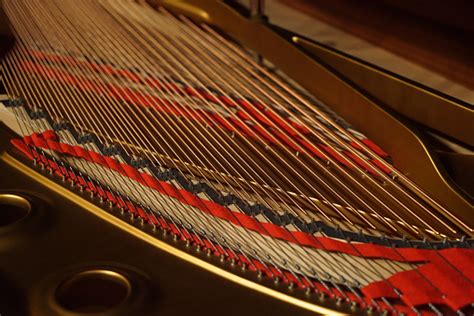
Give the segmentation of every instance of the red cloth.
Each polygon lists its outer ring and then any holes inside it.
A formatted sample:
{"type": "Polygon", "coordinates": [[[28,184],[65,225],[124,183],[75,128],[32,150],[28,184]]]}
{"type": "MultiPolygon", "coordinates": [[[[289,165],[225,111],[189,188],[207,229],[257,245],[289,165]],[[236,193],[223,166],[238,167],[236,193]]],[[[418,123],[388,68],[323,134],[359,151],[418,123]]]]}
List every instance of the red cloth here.
{"type": "MultiPolygon", "coordinates": [[[[48,142],[42,134],[34,134],[30,137],[25,137],[24,141],[12,140],[12,144],[31,159],[36,156],[27,148],[26,142],[42,148],[53,150],[59,153],[84,158],[116,171],[158,191],[189,205],[239,226],[279,239],[299,244],[303,246],[372,259],[379,258],[417,264],[413,269],[397,273],[391,276],[387,280],[375,282],[364,286],[361,290],[369,299],[377,299],[383,297],[396,297],[394,287],[401,293],[401,300],[409,306],[421,306],[429,303],[444,304],[456,310],[468,305],[474,302],[474,250],[457,248],[438,250],[433,250],[410,248],[394,248],[365,243],[349,243],[327,237],[316,237],[300,231],[290,231],[272,223],[259,222],[254,218],[245,214],[232,211],[214,202],[202,199],[182,189],[178,189],[165,181],[161,181],[126,164],[122,164],[110,157],[105,157],[87,150],[79,146],[72,146],[62,143],[53,142],[54,136],[48,131],[48,142]]],[[[148,215],[143,211],[126,202],[127,209],[145,219],[149,220],[148,215]]],[[[177,234],[181,231],[171,224],[159,220],[160,224],[165,225],[177,234]]],[[[279,274],[278,270],[269,266],[271,274],[279,274]]],[[[60,172],[60,168],[51,162],[50,166],[60,172]]],[[[105,192],[97,192],[105,197],[110,196],[105,192]]],[[[195,241],[199,243],[199,238],[194,236],[195,241]]],[[[287,275],[286,279],[294,277],[287,275]]]]}

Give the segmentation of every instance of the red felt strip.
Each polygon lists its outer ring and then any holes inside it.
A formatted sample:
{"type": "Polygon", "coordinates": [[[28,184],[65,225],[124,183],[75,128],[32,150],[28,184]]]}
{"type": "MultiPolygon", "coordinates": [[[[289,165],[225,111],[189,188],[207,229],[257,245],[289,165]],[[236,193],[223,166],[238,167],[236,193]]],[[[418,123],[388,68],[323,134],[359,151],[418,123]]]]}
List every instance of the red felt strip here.
{"type": "Polygon", "coordinates": [[[352,166],[345,157],[344,157],[338,152],[332,148],[328,146],[321,144],[320,144],[317,146],[321,148],[325,151],[331,156],[346,167],[351,168],[352,166]]]}
{"type": "Polygon", "coordinates": [[[304,146],[310,155],[314,155],[326,161],[328,160],[327,156],[320,150],[315,146],[302,139],[298,139],[298,142],[304,146]]]}
{"type": "Polygon", "coordinates": [[[344,154],[354,161],[356,164],[360,166],[360,167],[374,176],[377,177],[378,175],[374,169],[365,161],[356,155],[351,152],[347,151],[344,151],[344,154]]]}
{"type": "Polygon", "coordinates": [[[286,132],[293,137],[298,137],[298,133],[294,130],[297,128],[291,126],[271,110],[269,110],[264,113],[273,121],[273,122],[286,132]]]}
{"type": "Polygon", "coordinates": [[[410,270],[402,273],[397,273],[388,279],[391,283],[397,287],[403,295],[402,300],[411,306],[416,306],[426,304],[426,302],[437,304],[444,304],[443,294],[426,279],[421,274],[415,270],[410,270]]]}
{"type": "Polygon", "coordinates": [[[257,111],[254,106],[245,100],[241,99],[237,99],[237,103],[243,107],[248,114],[246,114],[254,118],[260,122],[261,124],[274,128],[274,124],[264,116],[257,111]]]}
{"type": "MultiPolygon", "coordinates": [[[[45,54],[38,51],[32,51],[32,55],[40,59],[45,59],[57,62],[64,62],[72,66],[85,65],[91,70],[125,78],[135,82],[143,82],[157,88],[166,88],[177,93],[183,91],[190,96],[199,97],[217,103],[221,102],[230,107],[235,107],[238,103],[245,111],[240,110],[235,113],[244,121],[250,121],[255,120],[272,129],[273,133],[287,146],[296,151],[300,151],[297,141],[313,154],[322,159],[328,160],[311,145],[299,138],[294,128],[304,134],[311,133],[309,129],[288,119],[283,119],[271,110],[265,110],[264,106],[257,102],[249,102],[243,99],[232,99],[225,96],[215,96],[202,90],[196,90],[190,87],[180,87],[172,83],[164,83],[157,79],[142,77],[130,71],[113,67],[108,65],[101,65],[90,62],[78,60],[68,56],[45,54]],[[291,140],[282,133],[277,133],[275,124],[284,130],[296,140],[291,140]],[[260,114],[256,109],[262,111],[265,115],[260,114]],[[284,121],[289,120],[292,127],[284,121]]],[[[107,91],[92,81],[71,74],[63,70],[38,65],[29,61],[24,61],[22,65],[27,70],[52,77],[85,90],[108,94],[110,97],[127,101],[140,106],[151,107],[166,113],[178,116],[185,116],[194,120],[204,121],[209,124],[208,116],[213,118],[228,131],[235,132],[237,127],[247,136],[253,139],[257,139],[256,135],[244,124],[233,118],[229,119],[223,118],[218,114],[209,112],[204,118],[201,112],[191,108],[184,111],[182,105],[168,100],[140,93],[129,88],[106,84],[107,91]]],[[[264,129],[256,125],[251,128],[268,143],[277,144],[276,139],[264,129]]],[[[338,161],[347,167],[351,167],[343,157],[328,147],[321,145],[322,148],[338,161]]],[[[353,155],[348,154],[360,167],[374,175],[376,174],[370,165],[353,155]]],[[[370,140],[364,139],[363,143],[383,157],[389,156],[370,140]]],[[[370,162],[386,173],[390,175],[391,171],[377,160],[371,158],[370,162]]],[[[357,143],[351,142],[352,147],[363,150],[357,143]]]]}
{"type": "Polygon", "coordinates": [[[382,171],[388,175],[391,175],[393,171],[394,170],[392,170],[384,165],[382,162],[376,159],[370,159],[370,162],[375,165],[382,171]]]}
{"type": "Polygon", "coordinates": [[[374,152],[381,157],[385,158],[390,156],[378,146],[370,140],[366,138],[365,138],[360,141],[363,143],[374,152]]]}
{"type": "Polygon", "coordinates": [[[32,153],[26,144],[27,143],[19,139],[12,139],[11,142],[12,145],[19,150],[26,156],[33,161],[34,157],[32,153]]]}
{"type": "MultiPolygon", "coordinates": [[[[360,290],[366,295],[364,299],[368,302],[379,297],[398,298],[394,291],[392,286],[397,287],[402,293],[401,299],[408,304],[414,306],[430,303],[446,304],[456,310],[471,303],[474,296],[472,284],[473,280],[460,273],[457,269],[466,267],[465,259],[471,260],[474,256],[474,251],[463,249],[448,249],[440,251],[432,251],[413,249],[399,249],[403,254],[418,262],[423,258],[432,261],[415,270],[411,270],[398,273],[391,277],[386,281],[375,282],[364,287],[360,290]],[[446,257],[450,258],[448,266],[442,263],[447,262],[446,257]],[[464,286],[459,286],[461,282],[465,282],[464,286]],[[450,293],[450,295],[440,294],[441,293],[450,293]],[[437,287],[432,285],[438,282],[437,287]]],[[[145,219],[161,225],[177,234],[183,234],[184,238],[193,238],[196,244],[200,244],[207,248],[217,250],[216,254],[228,253],[221,248],[217,249],[209,240],[194,235],[184,234],[184,230],[180,230],[173,224],[169,224],[163,219],[155,220],[152,216],[148,216],[144,210],[138,208],[126,201],[126,206],[129,211],[145,219]]],[[[303,282],[287,271],[283,271],[283,275],[272,266],[268,267],[263,265],[258,261],[254,259],[250,263],[246,257],[239,255],[236,259],[248,264],[251,270],[259,269],[266,275],[283,277],[284,282],[293,282],[299,287],[308,286],[307,281],[303,282]]],[[[315,282],[311,285],[332,296],[344,296],[334,289],[329,292],[322,284],[315,282]]],[[[332,242],[329,238],[317,238],[319,243],[325,243],[327,247],[339,247],[337,241],[332,242]]],[[[360,301],[358,297],[347,291],[344,295],[365,305],[364,301],[360,301]]],[[[11,142],[22,151],[27,147],[16,141],[11,142]]],[[[105,198],[114,199],[110,192],[101,192],[105,198]]],[[[403,306],[397,304],[397,308],[405,312],[411,311],[403,306]]],[[[59,170],[58,165],[49,160],[48,165],[59,170]]],[[[366,247],[386,248],[378,246],[365,244],[366,247]]],[[[89,185],[91,191],[95,190],[93,185],[89,185]]],[[[289,237],[280,236],[285,240],[289,237]]],[[[238,216],[245,216],[243,213],[238,216]]],[[[354,246],[359,247],[360,243],[354,246]]],[[[294,232],[293,236],[298,236],[294,232]]],[[[379,302],[379,306],[384,305],[379,302]]]]}
{"type": "Polygon", "coordinates": [[[394,289],[393,285],[389,282],[385,280],[374,282],[366,286],[361,289],[362,293],[366,296],[372,299],[375,299],[383,297],[388,298],[398,298],[398,296],[394,289]]]}

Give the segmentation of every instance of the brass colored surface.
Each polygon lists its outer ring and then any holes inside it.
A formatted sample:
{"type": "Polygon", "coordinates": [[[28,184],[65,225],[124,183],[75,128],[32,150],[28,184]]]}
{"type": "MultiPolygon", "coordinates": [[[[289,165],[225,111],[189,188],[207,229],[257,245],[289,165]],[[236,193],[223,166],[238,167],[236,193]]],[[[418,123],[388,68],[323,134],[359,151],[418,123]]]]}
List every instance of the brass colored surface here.
{"type": "Polygon", "coordinates": [[[31,209],[31,203],[26,199],[25,198],[18,195],[12,194],[0,194],[0,204],[5,205],[10,205],[15,206],[27,211],[28,213],[31,209]]]}
{"type": "MultiPolygon", "coordinates": [[[[357,89],[350,83],[344,80],[336,73],[317,61],[292,43],[291,38],[285,39],[268,25],[247,18],[236,11],[229,5],[220,1],[204,0],[183,0],[171,1],[149,1],[154,5],[162,5],[177,14],[184,14],[198,21],[209,23],[236,40],[241,44],[259,53],[314,95],[334,110],[356,128],[365,134],[388,152],[392,156],[395,166],[448,209],[455,213],[470,227],[474,227],[473,205],[462,193],[458,191],[442,166],[438,163],[438,159],[414,130],[414,128],[376,104],[371,97],[357,89]],[[202,10],[208,13],[204,20],[202,10]]],[[[468,236],[474,236],[474,231],[469,231],[468,236]]]]}
{"type": "MultiPolygon", "coordinates": [[[[181,12],[185,13],[190,18],[204,22],[210,22],[210,17],[207,11],[192,3],[188,3],[188,1],[172,0],[162,0],[164,1],[159,1],[161,6],[162,5],[177,12],[181,12]]],[[[152,3],[155,1],[149,1],[152,3]]]]}
{"type": "Polygon", "coordinates": [[[448,172],[453,179],[465,190],[467,194],[474,197],[474,155],[470,154],[463,154],[447,152],[442,152],[438,151],[437,154],[448,172]]]}
{"type": "Polygon", "coordinates": [[[473,107],[455,100],[446,98],[439,94],[428,90],[419,85],[389,73],[323,46],[317,43],[294,35],[291,40],[333,68],[343,76],[397,112],[419,123],[463,142],[474,147],[474,135],[473,131],[474,117],[473,107]]]}
{"type": "MultiPolygon", "coordinates": [[[[176,241],[170,236],[164,236],[158,231],[153,231],[152,227],[133,220],[126,214],[90,199],[87,193],[67,189],[68,184],[32,169],[32,164],[21,158],[3,152],[0,159],[0,193],[30,195],[34,192],[35,200],[41,200],[47,205],[40,215],[52,221],[36,221],[42,226],[40,231],[25,236],[27,242],[17,242],[16,234],[0,234],[0,243],[6,239],[11,245],[7,248],[0,247],[0,280],[6,279],[0,287],[0,294],[8,293],[13,297],[6,303],[0,301],[0,310],[13,315],[51,316],[56,315],[78,315],[60,307],[55,298],[57,287],[77,272],[88,270],[110,270],[127,276],[131,283],[131,296],[137,295],[136,300],[127,299],[122,306],[102,315],[211,315],[232,314],[260,315],[264,314],[287,315],[291,313],[340,315],[335,309],[358,314],[362,312],[343,303],[339,305],[329,299],[306,295],[299,289],[289,289],[282,284],[276,284],[271,280],[258,278],[256,274],[242,269],[186,246],[184,242],[176,241]],[[140,291],[133,290],[138,282],[140,291]]],[[[8,139],[12,136],[2,132],[0,136],[0,144],[8,147],[8,139]]]]}

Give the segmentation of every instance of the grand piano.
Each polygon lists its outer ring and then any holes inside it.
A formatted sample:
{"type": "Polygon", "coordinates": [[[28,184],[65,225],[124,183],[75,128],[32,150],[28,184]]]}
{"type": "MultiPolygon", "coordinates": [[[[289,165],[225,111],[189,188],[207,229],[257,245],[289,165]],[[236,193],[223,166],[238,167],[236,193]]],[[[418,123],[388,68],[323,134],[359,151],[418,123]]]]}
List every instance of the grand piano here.
{"type": "Polygon", "coordinates": [[[469,93],[472,88],[472,45],[464,41],[473,30],[464,16],[471,4],[458,0],[465,13],[433,4],[431,10],[392,1],[357,3],[349,1],[288,1],[276,2],[250,1],[174,0],[60,0],[36,1],[2,0],[1,24],[0,167],[0,315],[219,315],[298,314],[471,315],[474,311],[473,108],[469,93]],[[355,35],[426,66],[431,63],[410,52],[423,50],[436,65],[429,70],[443,77],[453,86],[428,87],[430,80],[397,70],[397,58],[381,64],[356,51],[338,50],[355,35]],[[418,37],[440,27],[445,32],[433,40],[415,40],[392,25],[404,20],[418,37]],[[353,33],[349,36],[334,28],[331,40],[321,40],[311,27],[324,22],[353,33]],[[430,49],[447,34],[457,51],[450,54],[430,49]],[[304,14],[307,23],[300,26],[294,15],[304,14]],[[391,40],[374,42],[384,34],[391,40]],[[373,27],[385,20],[386,29],[373,27]]]}

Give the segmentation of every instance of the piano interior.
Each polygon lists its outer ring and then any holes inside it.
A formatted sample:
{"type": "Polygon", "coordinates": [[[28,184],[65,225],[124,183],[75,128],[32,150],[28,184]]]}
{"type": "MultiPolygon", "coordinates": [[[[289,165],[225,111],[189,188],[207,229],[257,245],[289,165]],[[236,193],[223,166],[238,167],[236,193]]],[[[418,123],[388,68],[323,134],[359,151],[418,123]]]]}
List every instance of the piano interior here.
{"type": "MultiPolygon", "coordinates": [[[[474,315],[474,212],[473,104],[453,97],[277,25],[266,15],[264,1],[237,1],[159,0],[60,0],[35,1],[3,0],[1,19],[0,164],[0,315],[145,315],[296,314],[474,315]]],[[[309,6],[308,1],[295,1],[290,6],[309,6]]]]}

